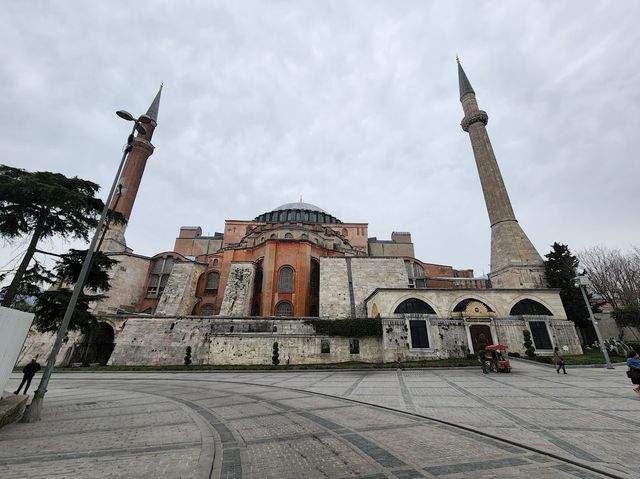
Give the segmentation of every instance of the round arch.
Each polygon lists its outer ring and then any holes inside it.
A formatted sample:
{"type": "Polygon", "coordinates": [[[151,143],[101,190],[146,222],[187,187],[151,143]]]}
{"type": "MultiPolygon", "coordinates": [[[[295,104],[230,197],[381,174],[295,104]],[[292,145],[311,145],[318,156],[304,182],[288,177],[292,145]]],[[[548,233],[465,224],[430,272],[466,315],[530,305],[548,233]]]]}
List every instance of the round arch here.
{"type": "MultiPolygon", "coordinates": [[[[441,314],[437,307],[433,305],[430,301],[426,299],[419,294],[417,294],[419,290],[412,290],[411,293],[404,294],[397,299],[389,310],[390,313],[398,308],[400,304],[401,304],[407,300],[412,299],[417,299],[426,303],[429,307],[433,309],[434,313],[428,313],[431,314],[435,314],[441,317],[441,314]]],[[[380,314],[386,314],[382,311],[380,311],[380,314]]]]}
{"type": "Polygon", "coordinates": [[[529,298],[525,298],[516,301],[510,309],[509,316],[552,316],[554,315],[548,307],[536,299],[529,298]]]}
{"type": "Polygon", "coordinates": [[[404,300],[394,309],[393,314],[436,314],[434,308],[426,302],[418,298],[412,297],[404,300]]]}

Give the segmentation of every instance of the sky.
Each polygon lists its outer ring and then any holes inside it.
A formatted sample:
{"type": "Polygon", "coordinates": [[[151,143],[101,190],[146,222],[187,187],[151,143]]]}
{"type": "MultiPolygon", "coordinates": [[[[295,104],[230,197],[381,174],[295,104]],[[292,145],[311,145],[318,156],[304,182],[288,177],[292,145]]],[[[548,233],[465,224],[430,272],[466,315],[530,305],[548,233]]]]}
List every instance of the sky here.
{"type": "MultiPolygon", "coordinates": [[[[164,88],[153,143],[156,149],[148,162],[125,237],[135,253],[148,256],[172,249],[181,225],[201,226],[204,235],[223,230],[225,219],[251,219],[282,204],[302,200],[319,206],[345,222],[367,222],[370,236],[388,240],[393,231],[411,231],[418,260],[474,270],[477,276],[489,273],[490,227],[469,138],[462,129],[455,55],[459,55],[481,108],[489,114],[488,132],[519,223],[542,256],[554,242],[567,243],[574,253],[594,245],[625,249],[640,244],[638,136],[640,96],[639,1],[601,1],[343,1],[150,1],[5,1],[0,28],[0,163],[33,171],[52,171],[95,181],[104,200],[113,180],[130,126],[114,114],[122,108],[137,116],[145,113],[163,80],[164,88]]],[[[28,241],[24,238],[12,243],[0,242],[0,271],[15,267],[28,241]]],[[[43,241],[39,247],[61,252],[79,242],[43,241]]]]}

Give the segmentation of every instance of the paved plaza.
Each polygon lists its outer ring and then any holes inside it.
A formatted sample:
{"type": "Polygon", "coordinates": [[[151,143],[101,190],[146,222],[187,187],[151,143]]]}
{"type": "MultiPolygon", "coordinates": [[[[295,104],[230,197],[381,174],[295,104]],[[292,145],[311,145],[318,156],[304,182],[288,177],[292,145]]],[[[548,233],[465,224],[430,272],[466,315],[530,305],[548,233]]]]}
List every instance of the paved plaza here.
{"type": "MultiPolygon", "coordinates": [[[[565,478],[634,477],[640,476],[640,398],[632,390],[623,365],[614,369],[574,368],[565,376],[546,366],[518,361],[512,374],[483,374],[477,369],[341,371],[142,373],[57,373],[53,376],[40,423],[12,424],[0,429],[0,478],[74,478],[78,477],[179,478],[363,478],[379,479],[499,477],[565,478]]],[[[10,388],[19,381],[15,374],[10,388]]]]}

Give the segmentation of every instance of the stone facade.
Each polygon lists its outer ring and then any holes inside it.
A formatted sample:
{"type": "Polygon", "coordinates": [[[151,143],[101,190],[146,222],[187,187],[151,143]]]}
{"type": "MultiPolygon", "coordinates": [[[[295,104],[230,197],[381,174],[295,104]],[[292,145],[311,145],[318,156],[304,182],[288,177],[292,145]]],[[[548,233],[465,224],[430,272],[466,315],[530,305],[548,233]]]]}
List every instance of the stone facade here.
{"type": "Polygon", "coordinates": [[[226,286],[221,309],[221,315],[230,316],[249,316],[251,312],[251,304],[255,274],[255,265],[251,263],[234,263],[231,268],[226,286]]]}
{"type": "Polygon", "coordinates": [[[199,277],[206,269],[206,265],[193,262],[181,262],[174,265],[156,310],[156,314],[164,316],[181,316],[190,315],[195,303],[195,293],[199,277]]]}
{"type": "Polygon", "coordinates": [[[145,294],[145,285],[149,269],[150,259],[146,257],[123,252],[122,254],[109,254],[110,258],[118,262],[109,272],[111,289],[106,293],[107,298],[96,304],[94,310],[96,314],[115,314],[120,310],[131,312],[136,312],[140,298],[145,294]]]}
{"type": "Polygon", "coordinates": [[[399,258],[351,258],[320,258],[320,316],[328,318],[345,318],[356,317],[361,318],[368,317],[365,302],[366,298],[377,288],[407,288],[408,279],[404,261],[399,258]]]}
{"type": "Polygon", "coordinates": [[[411,290],[403,289],[377,289],[366,301],[368,314],[372,315],[374,305],[383,318],[392,317],[396,308],[404,301],[411,298],[417,298],[429,304],[434,310],[437,317],[450,317],[455,316],[454,309],[462,301],[470,299],[476,299],[489,306],[493,312],[492,317],[509,317],[513,306],[520,301],[527,299],[533,300],[545,306],[552,314],[553,318],[566,320],[566,315],[559,294],[559,290],[549,289],[527,290],[521,289],[499,290],[490,289],[476,290],[471,289],[425,290],[415,289],[411,290]]]}

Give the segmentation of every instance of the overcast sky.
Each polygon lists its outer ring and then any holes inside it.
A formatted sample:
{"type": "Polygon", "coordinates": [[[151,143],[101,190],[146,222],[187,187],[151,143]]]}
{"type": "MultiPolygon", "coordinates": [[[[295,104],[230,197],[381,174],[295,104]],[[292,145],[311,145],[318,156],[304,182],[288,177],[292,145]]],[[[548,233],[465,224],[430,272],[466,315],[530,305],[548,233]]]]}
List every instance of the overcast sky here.
{"type": "MultiPolygon", "coordinates": [[[[469,138],[458,125],[462,117],[455,58],[459,54],[481,107],[489,114],[488,131],[519,222],[542,256],[554,241],[565,243],[575,252],[595,244],[624,249],[640,244],[638,143],[640,95],[640,3],[636,1],[370,1],[107,1],[4,1],[0,23],[0,163],[31,170],[50,170],[100,183],[103,200],[112,182],[129,126],[113,114],[120,108],[137,115],[145,113],[162,80],[165,85],[153,143],[157,148],[149,160],[126,235],[129,246],[144,256],[172,249],[181,225],[201,225],[204,234],[223,231],[224,219],[248,219],[302,197],[346,222],[368,222],[370,235],[387,240],[393,231],[411,231],[419,260],[473,269],[478,276],[489,272],[490,228],[469,138]]],[[[26,241],[2,245],[0,269],[9,268],[26,245],[26,241]]],[[[41,244],[61,251],[70,245],[41,244]]]]}

